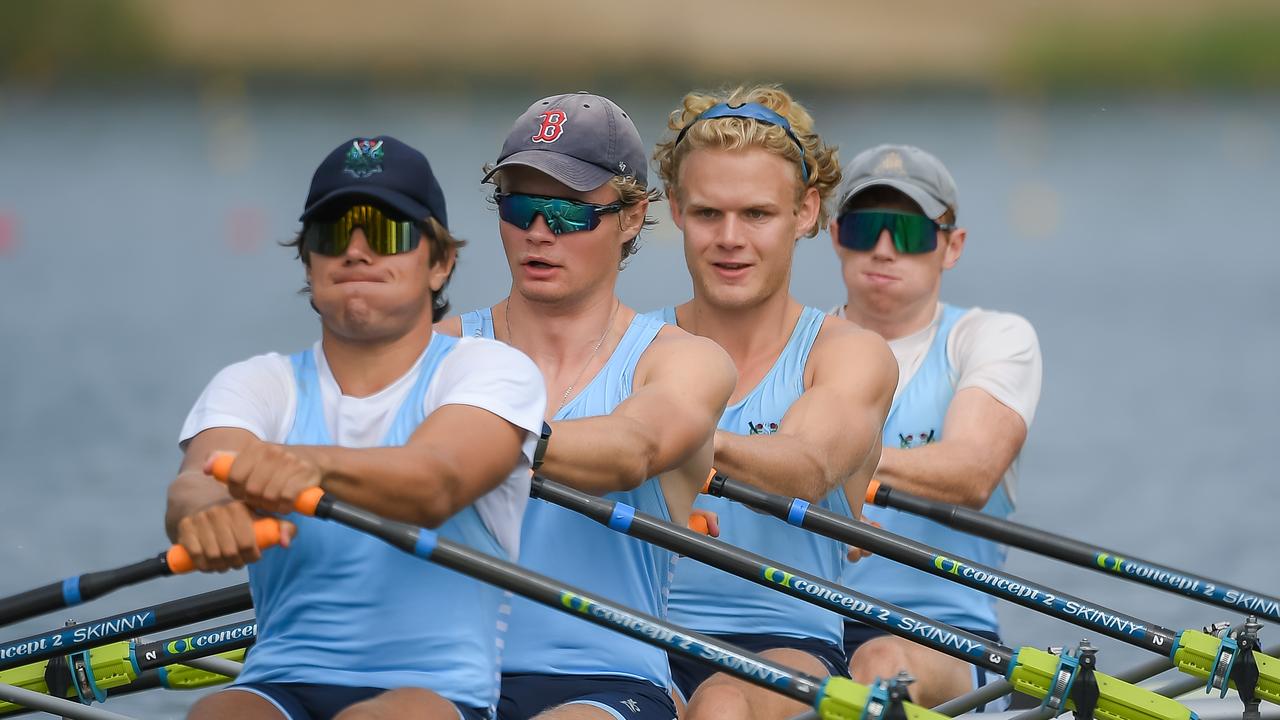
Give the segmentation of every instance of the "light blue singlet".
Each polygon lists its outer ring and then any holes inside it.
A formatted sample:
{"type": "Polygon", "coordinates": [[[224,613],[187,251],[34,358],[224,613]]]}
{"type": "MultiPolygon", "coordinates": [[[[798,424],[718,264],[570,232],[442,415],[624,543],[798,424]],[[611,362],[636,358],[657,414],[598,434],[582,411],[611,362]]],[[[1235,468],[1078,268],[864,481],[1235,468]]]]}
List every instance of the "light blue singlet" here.
{"type": "MultiPolygon", "coordinates": [[[[237,683],[284,682],[387,688],[423,686],[462,706],[487,707],[496,705],[500,607],[503,591],[409,555],[373,537],[338,524],[293,513],[287,516],[299,529],[288,549],[271,548],[248,569],[259,635],[237,683]]],[[[333,445],[325,420],[314,353],[310,350],[291,356],[297,388],[296,416],[286,444],[333,445]]],[[[417,369],[418,375],[382,444],[386,446],[403,445],[424,419],[424,394],[442,359],[457,345],[457,339],[436,333],[417,369]]],[[[506,556],[473,507],[467,507],[438,528],[440,535],[490,554],[506,556]]]]}
{"type": "MultiPolygon", "coordinates": [[[[871,556],[846,566],[842,576],[842,584],[951,625],[970,630],[996,631],[995,599],[982,593],[877,556],[871,556]]],[[[946,413],[955,392],[955,374],[947,356],[947,345],[952,329],[968,309],[944,305],[937,333],[921,366],[893,402],[883,435],[885,447],[909,449],[941,440],[946,413]]],[[[865,518],[879,523],[886,530],[992,567],[1003,567],[1006,553],[1004,546],[951,529],[930,520],[895,510],[866,504],[863,510],[865,518]]],[[[1006,517],[1013,508],[1003,483],[992,495],[983,511],[998,517],[1006,517]]]]}
{"type": "MultiPolygon", "coordinates": [[[[673,553],[611,530],[582,515],[538,499],[531,499],[523,519],[520,563],[536,571],[650,615],[665,616],[673,553]]],[[[504,673],[566,675],[623,675],[649,681],[665,689],[671,681],[666,654],[660,649],[515,596],[502,664],[504,673]]],[[[577,396],[555,414],[555,421],[606,415],[631,394],[633,375],[638,361],[662,327],[662,322],[637,314],[603,368],[577,396]]],[[[665,520],[671,519],[659,480],[655,476],[632,491],[610,493],[604,496],[665,520]]],[[[492,311],[485,309],[462,314],[462,337],[493,337],[492,311]]]]}
{"type": "MultiPolygon", "coordinates": [[[[843,636],[842,617],[836,614],[689,559],[677,562],[669,605],[670,621],[708,634],[760,634],[819,639],[839,646],[843,636]]],[[[721,540],[827,579],[837,579],[845,559],[845,546],[728,500],[700,494],[694,507],[718,513],[721,530],[721,540]]],[[[818,309],[805,307],[788,341],[772,368],[749,394],[725,410],[718,428],[738,434],[768,434],[775,432],[786,411],[804,392],[804,373],[809,354],[826,316],[818,309]]],[[[848,517],[851,512],[842,487],[828,495],[819,506],[848,517]]],[[[673,325],[676,321],[674,307],[650,313],[673,325]]]]}

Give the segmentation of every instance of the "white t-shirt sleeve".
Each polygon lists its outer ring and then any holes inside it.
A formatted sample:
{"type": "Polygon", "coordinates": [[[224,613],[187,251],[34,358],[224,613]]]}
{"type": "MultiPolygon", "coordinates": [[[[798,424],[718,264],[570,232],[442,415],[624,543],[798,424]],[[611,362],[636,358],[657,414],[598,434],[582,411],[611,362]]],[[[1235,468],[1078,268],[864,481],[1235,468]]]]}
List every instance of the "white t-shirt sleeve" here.
{"type": "Polygon", "coordinates": [[[1034,329],[1026,319],[1016,314],[990,311],[975,308],[963,316],[956,324],[948,341],[948,358],[957,375],[955,387],[957,392],[968,387],[980,388],[1021,416],[1030,429],[1039,400],[1042,378],[1042,360],[1037,336],[1034,329]]]}
{"type": "Polygon", "coordinates": [[[502,484],[477,500],[474,506],[486,526],[513,559],[518,557],[520,527],[530,490],[530,466],[542,428],[546,402],[544,381],[536,365],[523,353],[503,343],[483,338],[463,338],[441,364],[424,401],[427,414],[444,405],[459,404],[477,407],[488,411],[525,431],[522,460],[502,484]]]}
{"type": "Polygon", "coordinates": [[[283,442],[287,436],[296,401],[293,375],[289,358],[275,353],[255,357],[226,367],[217,374],[201,394],[185,420],[179,438],[179,445],[184,448],[194,436],[205,430],[217,427],[241,428],[268,442],[283,442]]]}

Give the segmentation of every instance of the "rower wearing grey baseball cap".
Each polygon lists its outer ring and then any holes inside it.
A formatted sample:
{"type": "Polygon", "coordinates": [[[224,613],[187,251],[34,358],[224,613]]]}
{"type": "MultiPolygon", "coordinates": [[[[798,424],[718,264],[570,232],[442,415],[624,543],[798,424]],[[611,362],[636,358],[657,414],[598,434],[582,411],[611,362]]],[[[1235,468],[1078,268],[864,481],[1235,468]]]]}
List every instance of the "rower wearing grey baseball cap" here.
{"type": "MultiPolygon", "coordinates": [[[[899,382],[883,434],[884,449],[874,478],[884,485],[1005,517],[1012,509],[1018,457],[1034,415],[1041,384],[1041,358],[1036,334],[1028,321],[1018,315],[940,303],[941,276],[959,261],[968,233],[956,224],[958,207],[956,183],[939,159],[915,146],[882,145],[862,152],[848,164],[830,231],[843,272],[848,302],[831,311],[885,337],[899,363],[899,382]]],[[[914,701],[931,707],[995,679],[965,663],[857,623],[846,621],[845,644],[854,680],[865,682],[905,670],[917,679],[911,690],[914,701]]],[[[873,588],[881,599],[994,640],[999,639],[993,598],[872,555],[847,565],[841,579],[845,586],[873,588]]],[[[1005,562],[1002,547],[899,511],[866,505],[863,516],[893,532],[997,568],[1005,562]]],[[[1003,709],[989,702],[986,711],[1003,709]]]]}
{"type": "MultiPolygon", "coordinates": [[[[610,99],[584,92],[538,99],[517,119],[484,180],[494,184],[499,230],[512,278],[510,295],[494,305],[439,323],[438,330],[455,335],[496,338],[526,352],[543,371],[549,400],[545,451],[534,464],[537,474],[685,525],[695,497],[710,468],[713,432],[736,379],[729,357],[713,343],[639,314],[621,303],[615,292],[619,272],[649,220],[644,213],[657,194],[648,187],[644,146],[630,117],[610,99]]],[[[505,639],[499,718],[514,720],[532,717],[671,720],[676,712],[667,690],[672,677],[663,651],[515,597],[505,639]]],[[[521,539],[522,565],[653,615],[665,617],[672,553],[601,526],[571,511],[534,498],[526,511],[521,539]]]]}

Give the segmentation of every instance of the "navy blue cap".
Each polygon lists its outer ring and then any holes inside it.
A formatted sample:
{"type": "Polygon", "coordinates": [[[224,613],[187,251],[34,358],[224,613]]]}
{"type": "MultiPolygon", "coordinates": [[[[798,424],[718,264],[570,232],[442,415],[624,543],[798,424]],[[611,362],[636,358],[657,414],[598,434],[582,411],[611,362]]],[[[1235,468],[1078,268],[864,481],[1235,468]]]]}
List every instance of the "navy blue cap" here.
{"type": "Polygon", "coordinates": [[[442,190],[426,157],[418,150],[392,137],[382,135],[372,138],[354,138],[344,143],[328,154],[314,173],[301,220],[306,221],[339,201],[372,200],[415,220],[434,218],[444,227],[448,228],[446,204],[442,190]]]}

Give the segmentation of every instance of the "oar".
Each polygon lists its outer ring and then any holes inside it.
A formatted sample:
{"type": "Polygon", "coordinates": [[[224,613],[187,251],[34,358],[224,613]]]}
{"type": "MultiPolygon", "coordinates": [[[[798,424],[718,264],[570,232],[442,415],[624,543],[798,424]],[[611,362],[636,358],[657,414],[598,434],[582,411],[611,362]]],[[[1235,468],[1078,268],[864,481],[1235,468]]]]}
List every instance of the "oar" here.
{"type": "Polygon", "coordinates": [[[241,584],[171,601],[11,641],[0,643],[0,672],[61,655],[68,655],[93,647],[136,636],[143,632],[158,632],[250,609],[252,601],[247,584],[241,584]]]}
{"type": "MultiPolygon", "coordinates": [[[[187,573],[195,568],[190,557],[183,546],[175,544],[159,555],[122,567],[79,575],[0,599],[0,627],[62,608],[71,607],[130,585],[160,577],[187,573]]],[[[255,520],[253,527],[257,546],[264,549],[279,544],[281,531],[279,521],[273,518],[255,520]]]]}
{"type": "Polygon", "coordinates": [[[730,499],[779,518],[787,522],[909,566],[1097,632],[1170,658],[1181,672],[1210,680],[1209,687],[1225,691],[1229,683],[1236,687],[1247,704],[1253,694],[1274,703],[1280,703],[1280,660],[1255,651],[1256,637],[1218,637],[1196,630],[1174,631],[1049,588],[1010,574],[936,549],[814,506],[803,500],[770,493],[715,473],[703,490],[709,494],[730,499]]]}
{"type": "Polygon", "coordinates": [[[883,485],[873,480],[867,489],[866,502],[911,513],[962,531],[1104,573],[1111,574],[1230,610],[1280,621],[1280,599],[1236,586],[1153,563],[967,508],[921,497],[883,485]]]}
{"type": "MultiPolygon", "coordinates": [[[[397,522],[336,499],[317,487],[304,491],[298,498],[294,509],[303,514],[335,522],[372,535],[403,551],[478,580],[507,590],[549,607],[710,666],[744,680],[786,696],[816,710],[824,720],[859,720],[871,691],[867,687],[839,677],[820,679],[766,660],[754,654],[613,603],[443,537],[433,531],[397,522]]],[[[211,463],[212,475],[221,480],[227,479],[234,457],[222,452],[211,463]]],[[[905,711],[909,720],[944,720],[941,716],[922,707],[906,704],[905,711]]]]}
{"type": "MultiPolygon", "coordinates": [[[[156,671],[156,685],[177,687],[210,679],[193,671],[184,664],[214,655],[233,660],[243,660],[243,649],[252,644],[256,637],[256,625],[253,619],[148,642],[134,640],[111,643],[69,656],[56,668],[51,671],[47,662],[38,662],[0,672],[0,683],[54,696],[74,698],[84,703],[104,701],[109,694],[115,696],[120,688],[140,689],[144,684],[147,672],[156,671]]],[[[0,703],[0,715],[18,710],[0,703]]]]}
{"type": "MultiPolygon", "coordinates": [[[[533,478],[531,495],[584,515],[612,529],[683,555],[734,575],[883,630],[1009,678],[1016,690],[1039,699],[1075,707],[1067,696],[1070,688],[1057,686],[1057,677],[1063,666],[1060,658],[1036,648],[1026,647],[1016,650],[829,582],[798,569],[792,568],[726,543],[639,512],[627,504],[596,497],[540,477],[533,478]]],[[[1112,720],[1189,720],[1194,717],[1183,705],[1102,673],[1095,673],[1099,694],[1094,710],[1095,716],[1112,720]]]]}

